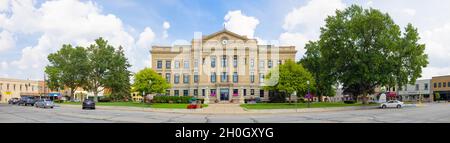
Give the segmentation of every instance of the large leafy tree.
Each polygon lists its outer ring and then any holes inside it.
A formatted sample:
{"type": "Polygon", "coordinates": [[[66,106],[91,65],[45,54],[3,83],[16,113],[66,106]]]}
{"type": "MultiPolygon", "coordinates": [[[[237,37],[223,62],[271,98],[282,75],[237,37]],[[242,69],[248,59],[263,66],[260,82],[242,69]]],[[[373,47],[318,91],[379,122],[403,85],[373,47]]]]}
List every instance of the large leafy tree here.
{"type": "Polygon", "coordinates": [[[87,49],[88,53],[89,65],[89,72],[87,75],[88,80],[88,84],[84,88],[94,93],[94,101],[97,102],[98,100],[98,93],[99,93],[105,90],[105,87],[118,85],[110,82],[127,82],[125,81],[120,81],[124,79],[118,79],[112,80],[113,77],[117,77],[115,72],[118,71],[116,68],[124,68],[122,67],[115,67],[117,66],[115,62],[119,62],[117,58],[114,47],[108,44],[108,41],[103,39],[104,38],[100,38],[95,40],[95,44],[90,45],[87,49]]]}
{"type": "MultiPolygon", "coordinates": [[[[383,13],[376,9],[364,9],[359,6],[353,5],[344,10],[337,10],[335,16],[329,16],[326,20],[326,25],[321,28],[321,36],[318,42],[320,51],[323,57],[330,69],[331,73],[339,83],[343,84],[344,93],[356,96],[363,95],[363,99],[367,99],[367,95],[374,93],[375,88],[381,86],[399,86],[400,88],[407,83],[414,83],[416,79],[420,77],[422,70],[428,63],[426,54],[424,53],[425,45],[418,44],[419,36],[416,28],[409,23],[403,34],[399,28],[387,13],[383,13]]],[[[366,103],[366,100],[362,100],[366,103]]]]}
{"type": "Polygon", "coordinates": [[[111,88],[111,98],[116,101],[123,100],[128,100],[130,97],[130,85],[131,87],[130,80],[131,72],[127,69],[132,66],[128,63],[126,56],[125,58],[123,47],[122,49],[121,45],[116,51],[113,59],[111,59],[111,64],[112,68],[111,68],[106,80],[107,80],[106,85],[104,86],[111,88]]]}
{"type": "Polygon", "coordinates": [[[70,45],[64,45],[58,52],[49,55],[48,58],[50,64],[45,68],[45,72],[48,76],[48,80],[46,81],[50,89],[54,90],[63,89],[67,86],[70,90],[70,95],[73,96],[75,91],[77,87],[81,87],[85,85],[87,80],[86,76],[88,69],[88,60],[86,54],[86,50],[80,46],[75,48],[70,45]]]}
{"type": "Polygon", "coordinates": [[[323,96],[334,96],[336,92],[334,85],[336,85],[334,78],[335,77],[331,75],[331,73],[330,69],[327,63],[322,56],[322,55],[319,48],[319,43],[310,41],[305,47],[306,51],[305,56],[297,63],[303,65],[309,71],[310,71],[314,78],[316,83],[316,88],[315,92],[319,97],[319,101],[321,101],[323,96]]]}
{"type": "MultiPolygon", "coordinates": [[[[310,82],[309,87],[312,91],[315,84],[314,78],[313,77],[309,71],[304,68],[301,64],[296,64],[294,61],[288,60],[285,63],[271,70],[266,77],[266,84],[269,86],[264,86],[264,89],[269,90],[275,90],[273,91],[283,92],[289,95],[293,94],[294,92],[298,92],[297,95],[299,96],[304,94],[307,93],[308,87],[307,81],[309,81],[310,82]]],[[[288,100],[291,101],[291,99],[288,100]]],[[[289,98],[291,97],[290,95],[289,98]]]]}
{"type": "Polygon", "coordinates": [[[153,70],[149,68],[145,68],[134,75],[134,82],[132,86],[133,86],[133,90],[142,93],[144,92],[148,94],[157,93],[165,93],[167,88],[168,90],[171,86],[163,77],[158,74],[153,70]]]}

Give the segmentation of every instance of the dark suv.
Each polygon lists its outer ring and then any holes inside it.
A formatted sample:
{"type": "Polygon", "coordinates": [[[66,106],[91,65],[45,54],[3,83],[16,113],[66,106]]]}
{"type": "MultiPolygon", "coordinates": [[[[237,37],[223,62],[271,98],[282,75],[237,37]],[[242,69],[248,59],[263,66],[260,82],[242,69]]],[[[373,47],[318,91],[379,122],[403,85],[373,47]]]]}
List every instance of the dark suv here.
{"type": "Polygon", "coordinates": [[[34,105],[36,101],[34,98],[30,97],[24,97],[20,98],[20,99],[17,104],[20,105],[28,106],[29,105],[34,106],[34,105]]]}

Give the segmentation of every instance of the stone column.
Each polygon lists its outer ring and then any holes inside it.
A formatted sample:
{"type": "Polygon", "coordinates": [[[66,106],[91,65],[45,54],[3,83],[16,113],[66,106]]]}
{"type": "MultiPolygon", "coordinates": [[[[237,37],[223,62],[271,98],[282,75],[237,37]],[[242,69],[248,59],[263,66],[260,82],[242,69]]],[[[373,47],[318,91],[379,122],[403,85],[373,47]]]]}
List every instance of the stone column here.
{"type": "Polygon", "coordinates": [[[206,92],[205,95],[204,100],[204,104],[209,104],[210,100],[209,99],[210,94],[209,96],[208,91],[209,93],[208,87],[206,87],[205,92],[206,92]]]}
{"type": "Polygon", "coordinates": [[[244,90],[243,92],[244,87],[241,87],[241,90],[238,92],[242,92],[240,94],[239,103],[241,104],[245,104],[244,94],[244,90]]]}

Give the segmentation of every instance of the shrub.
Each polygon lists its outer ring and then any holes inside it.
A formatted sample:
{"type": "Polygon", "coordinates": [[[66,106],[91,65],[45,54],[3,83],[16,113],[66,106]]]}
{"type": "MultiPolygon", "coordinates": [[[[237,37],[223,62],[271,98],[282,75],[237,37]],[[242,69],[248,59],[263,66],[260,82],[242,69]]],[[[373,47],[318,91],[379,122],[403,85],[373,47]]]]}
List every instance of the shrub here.
{"type": "Polygon", "coordinates": [[[56,99],[52,102],[57,103],[63,103],[65,101],[58,99],[56,99]]]}
{"type": "Polygon", "coordinates": [[[353,100],[348,100],[343,102],[346,104],[355,104],[357,102],[353,100]]]}
{"type": "Polygon", "coordinates": [[[189,103],[189,100],[194,97],[186,96],[156,96],[153,98],[153,102],[156,103],[189,103]]]}
{"type": "Polygon", "coordinates": [[[109,97],[101,97],[103,98],[99,98],[98,101],[99,102],[110,102],[113,100],[109,97]]]}

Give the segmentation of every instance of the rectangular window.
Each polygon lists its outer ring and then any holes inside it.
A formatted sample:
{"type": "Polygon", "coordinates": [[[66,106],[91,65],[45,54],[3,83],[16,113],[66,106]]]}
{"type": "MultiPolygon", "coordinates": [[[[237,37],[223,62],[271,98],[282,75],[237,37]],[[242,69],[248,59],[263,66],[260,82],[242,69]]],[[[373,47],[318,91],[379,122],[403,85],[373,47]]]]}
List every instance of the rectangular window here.
{"type": "Polygon", "coordinates": [[[268,60],[268,68],[272,68],[273,65],[272,60],[268,60]]]}
{"type": "Polygon", "coordinates": [[[166,73],[166,76],[165,76],[167,83],[170,83],[171,79],[171,74],[170,73],[166,73]]]}
{"type": "Polygon", "coordinates": [[[233,57],[233,65],[236,69],[238,65],[238,57],[239,56],[235,55],[233,57]]]}
{"type": "Polygon", "coordinates": [[[193,91],[194,93],[193,94],[194,96],[198,96],[198,89],[194,89],[193,91]]]}
{"type": "Polygon", "coordinates": [[[227,67],[227,57],[228,56],[224,55],[222,57],[221,64],[222,62],[222,67],[227,67]]]}
{"type": "Polygon", "coordinates": [[[204,89],[202,89],[202,96],[205,96],[207,94],[205,92],[207,91],[204,89]]]}
{"type": "Polygon", "coordinates": [[[163,61],[159,60],[157,62],[157,69],[162,69],[162,62],[163,61]]]}
{"type": "Polygon", "coordinates": [[[254,59],[251,59],[250,62],[250,67],[253,68],[254,66],[254,59]]]}
{"type": "Polygon", "coordinates": [[[265,75],[262,73],[260,73],[259,78],[260,83],[264,83],[264,81],[265,75]]]}
{"type": "Polygon", "coordinates": [[[216,66],[216,57],[215,56],[211,56],[211,68],[215,68],[216,66]]]}
{"type": "Polygon", "coordinates": [[[227,72],[222,72],[221,78],[221,82],[228,82],[228,77],[227,72]]]}
{"type": "Polygon", "coordinates": [[[239,73],[235,72],[233,74],[233,81],[234,83],[238,83],[238,74],[239,73]]]}
{"type": "Polygon", "coordinates": [[[194,83],[198,83],[199,81],[199,77],[198,73],[194,73],[194,83]]]}
{"type": "Polygon", "coordinates": [[[434,88],[437,88],[437,83],[434,83],[434,88]]]}
{"type": "Polygon", "coordinates": [[[180,83],[179,82],[180,75],[179,74],[175,74],[174,77],[174,83],[176,84],[180,83]]]}
{"type": "Polygon", "coordinates": [[[243,96],[246,96],[247,94],[247,89],[243,89],[243,96]]]}
{"type": "Polygon", "coordinates": [[[253,89],[250,90],[250,95],[255,95],[255,90],[253,89]]]}
{"type": "Polygon", "coordinates": [[[260,97],[263,98],[264,96],[264,90],[260,90],[260,97]]]}
{"type": "Polygon", "coordinates": [[[166,96],[170,96],[170,90],[166,90],[166,96]]]}
{"type": "Polygon", "coordinates": [[[259,65],[259,69],[260,67],[261,69],[264,68],[265,64],[265,61],[263,60],[261,60],[259,65]]]}
{"type": "MultiPolygon", "coordinates": [[[[22,85],[21,84],[19,90],[22,91],[22,85]]],[[[445,85],[445,84],[444,84],[445,85]]],[[[445,86],[444,86],[445,87],[445,86]]]]}
{"type": "Polygon", "coordinates": [[[418,91],[419,89],[419,84],[416,84],[416,89],[414,90],[418,91]]]}
{"type": "Polygon", "coordinates": [[[183,90],[183,96],[189,96],[189,90],[183,90]]]}
{"type": "Polygon", "coordinates": [[[214,72],[212,73],[211,74],[211,83],[216,83],[216,73],[214,72]]]}
{"type": "Polygon", "coordinates": [[[446,85],[446,82],[443,82],[443,86],[445,89],[446,85]]]}
{"type": "Polygon", "coordinates": [[[239,90],[237,89],[233,89],[233,96],[239,96],[239,90]]]}
{"type": "Polygon", "coordinates": [[[9,90],[9,84],[7,84],[7,90],[9,90]]]}
{"type": "Polygon", "coordinates": [[[184,67],[185,69],[189,69],[189,66],[190,64],[188,60],[184,61],[184,67]]]}
{"type": "Polygon", "coordinates": [[[255,82],[255,77],[254,72],[251,72],[250,75],[250,82],[253,83],[255,82]]]}
{"type": "Polygon", "coordinates": [[[196,68],[197,69],[199,64],[198,59],[195,59],[194,62],[194,68],[196,68]]]}
{"type": "Polygon", "coordinates": [[[171,62],[172,61],[168,60],[166,62],[166,69],[171,69],[171,62]]]}
{"type": "Polygon", "coordinates": [[[175,66],[174,64],[175,69],[179,69],[180,67],[180,62],[179,61],[175,61],[175,66]]]}
{"type": "Polygon", "coordinates": [[[216,89],[211,89],[210,92],[210,96],[217,96],[216,93],[216,89]]]}
{"type": "Polygon", "coordinates": [[[424,85],[424,90],[428,90],[428,84],[426,82],[424,85]]]}
{"type": "Polygon", "coordinates": [[[189,84],[189,80],[190,76],[187,74],[184,74],[183,77],[183,83],[187,84],[188,82],[189,84]]]}
{"type": "Polygon", "coordinates": [[[179,90],[174,90],[174,96],[179,96],[179,90]]]}
{"type": "Polygon", "coordinates": [[[442,85],[439,81],[438,85],[438,89],[439,88],[443,87],[440,85],[442,85]]]}
{"type": "Polygon", "coordinates": [[[0,83],[0,90],[2,90],[3,86],[2,88],[3,84],[4,83],[0,83]]]}

